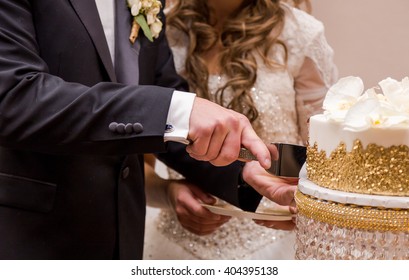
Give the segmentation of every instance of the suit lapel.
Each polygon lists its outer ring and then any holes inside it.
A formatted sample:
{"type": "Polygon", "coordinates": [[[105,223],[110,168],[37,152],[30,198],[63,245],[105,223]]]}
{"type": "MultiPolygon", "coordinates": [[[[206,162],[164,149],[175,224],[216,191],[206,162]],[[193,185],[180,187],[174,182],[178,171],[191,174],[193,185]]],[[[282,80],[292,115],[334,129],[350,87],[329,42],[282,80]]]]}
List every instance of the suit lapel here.
{"type": "Polygon", "coordinates": [[[109,76],[112,82],[116,82],[117,80],[111,58],[105,35],[103,29],[99,16],[97,8],[94,0],[70,0],[76,12],[83,23],[93,41],[98,53],[109,76]]]}
{"type": "Polygon", "coordinates": [[[116,0],[115,25],[115,69],[117,80],[122,83],[132,85],[138,85],[139,81],[139,59],[140,43],[138,38],[134,44],[131,44],[129,40],[129,35],[131,31],[132,19],[128,8],[125,3],[125,0],[116,0]]]}

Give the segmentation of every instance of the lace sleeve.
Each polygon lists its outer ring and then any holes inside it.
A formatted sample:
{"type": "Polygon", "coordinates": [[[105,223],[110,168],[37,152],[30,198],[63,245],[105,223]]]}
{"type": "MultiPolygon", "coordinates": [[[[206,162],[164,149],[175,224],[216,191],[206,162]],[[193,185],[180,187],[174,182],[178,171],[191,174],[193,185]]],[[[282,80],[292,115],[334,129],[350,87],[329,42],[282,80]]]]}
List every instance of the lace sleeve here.
{"type": "Polygon", "coordinates": [[[304,62],[300,70],[299,74],[295,79],[296,105],[298,120],[299,133],[304,143],[306,143],[308,136],[308,121],[309,117],[322,111],[322,103],[328,88],[324,81],[320,72],[313,61],[307,57],[304,62]]]}
{"type": "Polygon", "coordinates": [[[333,60],[334,55],[334,51],[328,43],[325,36],[325,28],[323,23],[311,15],[293,7],[289,7],[286,4],[287,9],[285,27],[283,31],[282,37],[286,44],[293,59],[290,63],[290,66],[293,71],[294,77],[298,76],[302,70],[302,66],[306,58],[308,58],[314,63],[316,68],[320,74],[322,80],[327,88],[328,88],[334,83],[338,73],[333,60]]]}
{"type": "Polygon", "coordinates": [[[329,88],[337,79],[337,69],[333,61],[333,50],[328,44],[324,36],[322,28],[307,47],[304,61],[295,79],[296,102],[297,108],[299,131],[304,143],[306,143],[308,135],[308,124],[307,124],[309,117],[322,111],[322,103],[326,93],[329,88]]]}
{"type": "Polygon", "coordinates": [[[294,79],[294,87],[296,94],[296,107],[297,111],[299,132],[305,144],[307,140],[308,129],[307,122],[309,117],[322,111],[322,103],[326,93],[330,86],[336,81],[338,73],[333,60],[334,52],[327,42],[324,32],[324,24],[311,15],[295,8],[287,8],[286,24],[282,36],[289,50],[289,68],[293,75],[294,79]]]}
{"type": "Polygon", "coordinates": [[[327,88],[328,88],[336,81],[338,74],[337,68],[333,60],[334,56],[334,51],[328,43],[324,34],[324,27],[321,23],[315,25],[316,31],[312,39],[308,44],[305,49],[304,57],[311,59],[314,63],[322,78],[322,80],[327,88]]]}

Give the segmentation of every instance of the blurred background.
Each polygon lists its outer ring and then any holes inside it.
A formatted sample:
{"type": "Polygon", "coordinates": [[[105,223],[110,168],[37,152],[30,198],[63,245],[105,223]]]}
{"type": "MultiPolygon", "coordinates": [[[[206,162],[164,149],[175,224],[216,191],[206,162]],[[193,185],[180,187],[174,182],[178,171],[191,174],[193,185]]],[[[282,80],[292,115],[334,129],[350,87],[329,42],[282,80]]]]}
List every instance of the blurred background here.
{"type": "Polygon", "coordinates": [[[312,6],[312,14],[324,23],[328,41],[335,51],[335,58],[339,71],[339,77],[351,75],[360,76],[363,80],[366,88],[374,86],[382,79],[389,77],[399,80],[409,75],[409,0],[311,0],[312,6]]]}

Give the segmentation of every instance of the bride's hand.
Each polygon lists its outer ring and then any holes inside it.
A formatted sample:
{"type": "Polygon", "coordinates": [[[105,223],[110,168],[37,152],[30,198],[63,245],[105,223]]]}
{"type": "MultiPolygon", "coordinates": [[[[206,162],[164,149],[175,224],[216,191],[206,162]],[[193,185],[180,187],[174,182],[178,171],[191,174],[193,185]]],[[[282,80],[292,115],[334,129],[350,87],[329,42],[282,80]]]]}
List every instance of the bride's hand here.
{"type": "Polygon", "coordinates": [[[183,180],[176,180],[169,185],[168,194],[169,199],[180,223],[184,228],[193,233],[199,235],[205,235],[213,232],[230,219],[230,217],[214,214],[200,204],[201,201],[210,204],[215,204],[215,199],[201,190],[196,186],[189,183],[183,180]]]}
{"type": "MultiPolygon", "coordinates": [[[[287,206],[289,207],[290,212],[295,214],[297,210],[295,206],[294,195],[298,182],[298,178],[283,178],[271,175],[261,167],[257,161],[253,161],[245,164],[242,175],[244,180],[262,195],[280,205],[287,206]]],[[[261,221],[259,220],[255,223],[268,227],[277,229],[288,230],[293,229],[295,225],[294,220],[288,221],[261,221]]]]}

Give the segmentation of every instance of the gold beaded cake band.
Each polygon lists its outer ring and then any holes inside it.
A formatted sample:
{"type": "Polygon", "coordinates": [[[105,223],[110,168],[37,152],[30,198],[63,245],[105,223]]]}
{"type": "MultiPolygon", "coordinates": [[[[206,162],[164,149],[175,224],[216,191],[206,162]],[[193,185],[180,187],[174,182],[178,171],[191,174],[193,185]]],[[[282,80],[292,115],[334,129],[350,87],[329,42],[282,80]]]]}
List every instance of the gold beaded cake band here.
{"type": "Polygon", "coordinates": [[[409,196],[409,147],[405,145],[392,146],[387,148],[373,144],[369,144],[365,149],[359,140],[356,140],[350,152],[348,152],[344,143],[340,143],[338,147],[327,157],[325,151],[319,151],[317,144],[308,147],[307,156],[307,171],[309,179],[318,185],[335,190],[364,194],[399,196],[409,196]]]}
{"type": "Polygon", "coordinates": [[[360,229],[364,230],[387,231],[394,231],[409,232],[409,209],[390,209],[371,207],[367,207],[348,204],[342,204],[329,201],[320,200],[297,191],[295,197],[296,202],[299,214],[312,219],[325,223],[335,225],[339,227],[360,229]]]}

